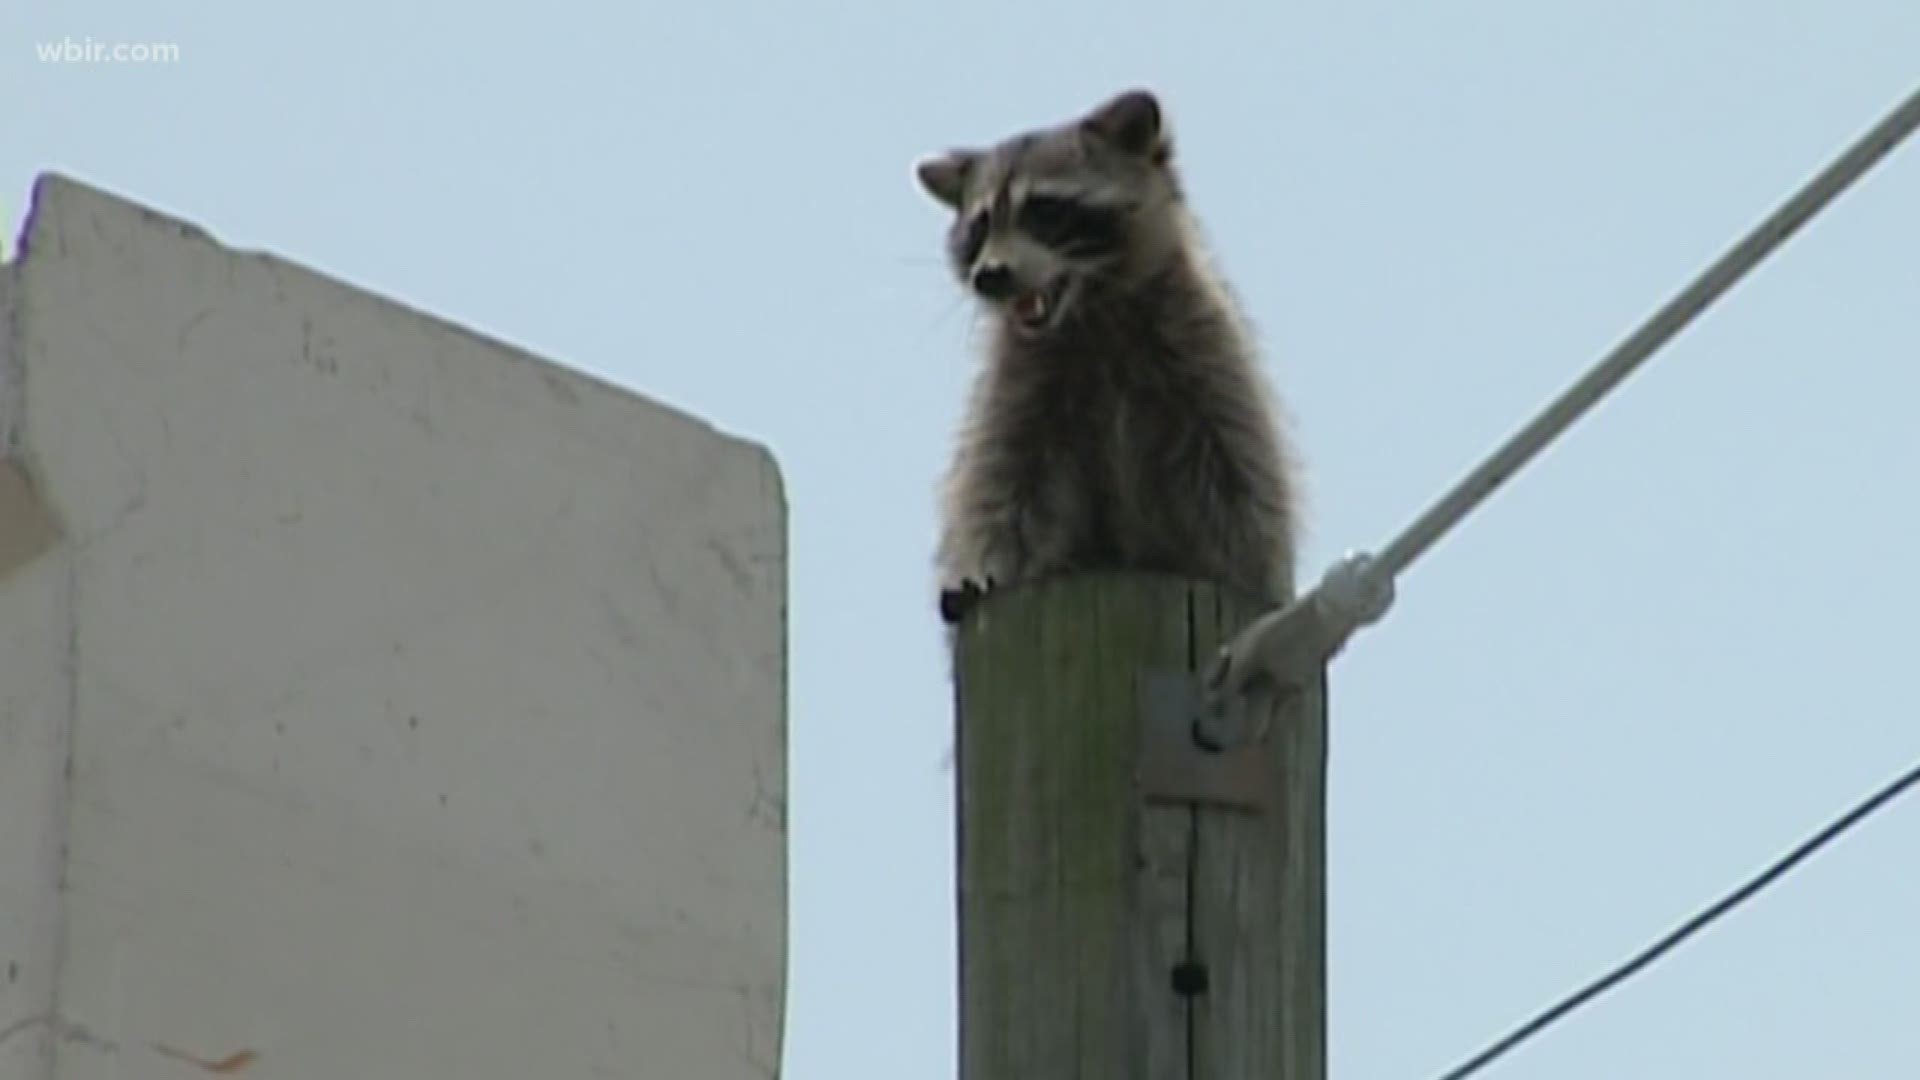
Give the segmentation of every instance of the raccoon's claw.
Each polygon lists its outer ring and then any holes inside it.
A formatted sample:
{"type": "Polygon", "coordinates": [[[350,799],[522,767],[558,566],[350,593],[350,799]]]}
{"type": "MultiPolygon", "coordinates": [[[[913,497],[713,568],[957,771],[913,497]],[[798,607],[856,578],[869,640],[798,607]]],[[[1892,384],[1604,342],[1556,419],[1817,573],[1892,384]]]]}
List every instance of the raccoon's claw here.
{"type": "Polygon", "coordinates": [[[942,619],[947,625],[956,625],[973,609],[992,587],[991,578],[983,584],[973,579],[965,579],[958,587],[946,589],[941,592],[939,606],[942,619]]]}
{"type": "Polygon", "coordinates": [[[948,625],[957,625],[978,602],[983,593],[979,585],[971,580],[967,580],[957,587],[943,590],[940,596],[939,607],[942,620],[948,625]]]}

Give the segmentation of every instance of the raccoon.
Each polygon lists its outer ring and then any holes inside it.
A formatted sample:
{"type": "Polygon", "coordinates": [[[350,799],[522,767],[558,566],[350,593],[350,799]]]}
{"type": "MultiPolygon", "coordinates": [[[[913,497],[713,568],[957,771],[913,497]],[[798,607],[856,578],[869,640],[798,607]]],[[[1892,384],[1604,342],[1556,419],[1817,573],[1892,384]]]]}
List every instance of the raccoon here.
{"type": "Polygon", "coordinates": [[[945,248],[953,272],[987,317],[987,346],[945,485],[937,559],[941,615],[950,628],[988,591],[1056,575],[1098,570],[1158,572],[1214,581],[1273,604],[1293,599],[1296,519],[1294,467],[1251,338],[1232,295],[1212,270],[1173,163],[1172,135],[1153,92],[1130,89],[1074,121],[1018,134],[992,147],[949,150],[915,164],[919,187],[953,214],[945,248]]]}

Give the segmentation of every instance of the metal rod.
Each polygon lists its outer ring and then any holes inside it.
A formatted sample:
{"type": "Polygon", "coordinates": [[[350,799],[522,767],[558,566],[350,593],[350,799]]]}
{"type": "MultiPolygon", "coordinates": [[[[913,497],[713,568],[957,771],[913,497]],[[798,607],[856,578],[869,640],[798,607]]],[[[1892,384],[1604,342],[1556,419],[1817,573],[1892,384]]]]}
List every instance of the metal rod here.
{"type": "Polygon", "coordinates": [[[1918,88],[1897,108],[1858,140],[1600,361],[1588,373],[1417,518],[1382,551],[1375,562],[1379,573],[1397,575],[1716,300],[1916,129],[1920,124],[1920,92],[1918,88]]]}
{"type": "Polygon", "coordinates": [[[1285,683],[1295,681],[1303,672],[1285,670],[1288,665],[1323,664],[1356,628],[1379,618],[1391,601],[1397,576],[1658,350],[1920,126],[1920,88],[1839,155],[1479,465],[1418,516],[1377,557],[1355,555],[1334,566],[1316,589],[1284,608],[1267,613],[1245,628],[1221,651],[1207,680],[1215,703],[1245,686],[1256,665],[1285,683]]]}

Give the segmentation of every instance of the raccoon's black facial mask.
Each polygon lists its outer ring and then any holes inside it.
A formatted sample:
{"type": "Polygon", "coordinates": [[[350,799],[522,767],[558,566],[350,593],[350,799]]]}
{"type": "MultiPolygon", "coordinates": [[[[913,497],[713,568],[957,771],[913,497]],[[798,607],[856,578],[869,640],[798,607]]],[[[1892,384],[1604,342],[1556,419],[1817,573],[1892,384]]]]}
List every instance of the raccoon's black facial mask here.
{"type": "Polygon", "coordinates": [[[1021,331],[1034,332],[1052,327],[1078,278],[1091,271],[1094,261],[1118,247],[1121,239],[1119,215],[1057,195],[1026,194],[1011,200],[1003,188],[1002,196],[959,209],[949,232],[949,253],[957,276],[979,300],[1005,313],[1021,331]]]}
{"type": "Polygon", "coordinates": [[[1126,225],[1124,212],[1116,208],[1098,206],[1062,196],[1035,194],[1024,200],[1016,214],[1017,227],[1037,242],[1066,259],[1076,261],[1097,260],[1112,256],[1122,250],[1125,243],[1126,225]]]}
{"type": "Polygon", "coordinates": [[[1012,213],[1012,229],[1044,254],[1021,284],[1025,287],[1012,299],[1010,311],[1022,329],[1032,333],[1052,328],[1078,293],[1083,283],[1125,254],[1129,238],[1128,212],[1124,207],[1105,205],[1066,194],[1034,191],[1021,200],[1012,213]]]}

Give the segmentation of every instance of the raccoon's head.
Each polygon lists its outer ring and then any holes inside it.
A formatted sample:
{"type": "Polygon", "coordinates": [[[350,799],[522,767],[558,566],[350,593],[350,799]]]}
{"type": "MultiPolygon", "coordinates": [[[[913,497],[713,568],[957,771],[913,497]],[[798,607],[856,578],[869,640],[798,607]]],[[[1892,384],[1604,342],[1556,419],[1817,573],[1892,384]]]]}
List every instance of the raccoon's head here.
{"type": "Polygon", "coordinates": [[[952,150],[916,164],[916,179],[929,195],[955,213],[947,244],[949,259],[959,280],[1021,333],[1037,336],[1055,329],[1087,293],[1122,286],[1153,272],[1177,246],[1180,191],[1172,166],[1171,140],[1157,99],[1145,90],[1120,94],[1077,121],[1017,135],[989,148],[952,150]]]}

